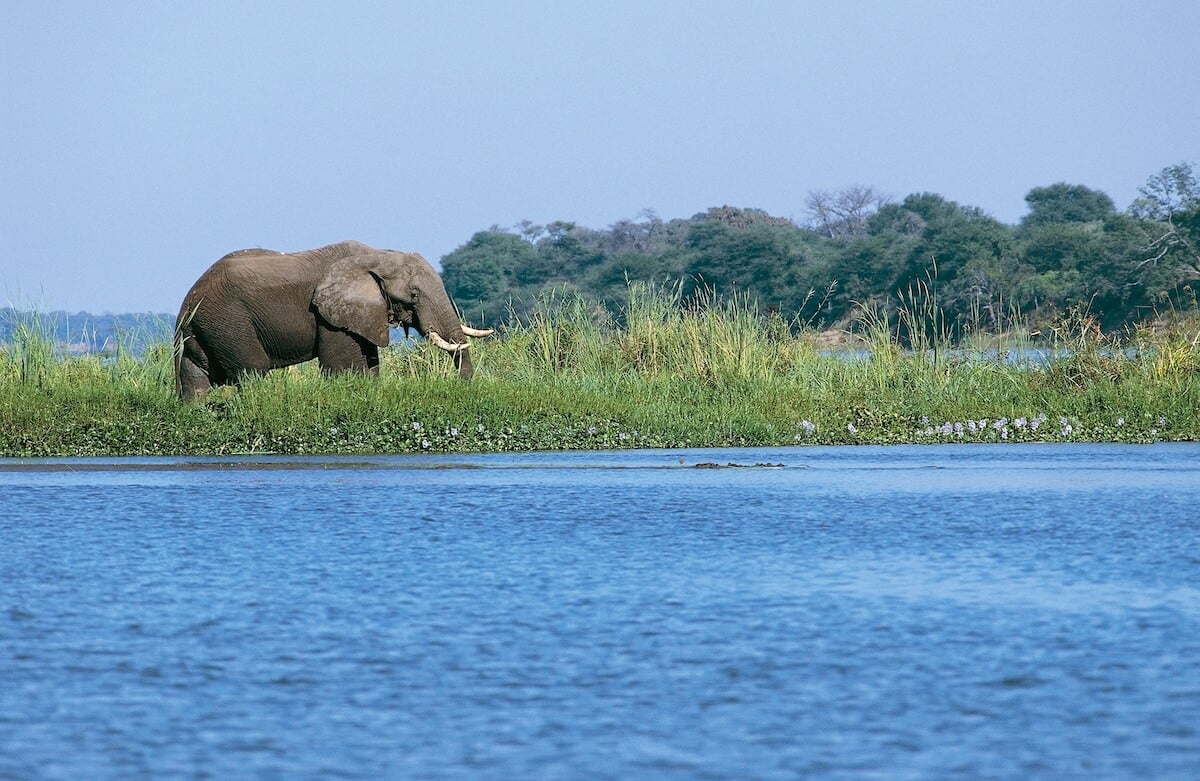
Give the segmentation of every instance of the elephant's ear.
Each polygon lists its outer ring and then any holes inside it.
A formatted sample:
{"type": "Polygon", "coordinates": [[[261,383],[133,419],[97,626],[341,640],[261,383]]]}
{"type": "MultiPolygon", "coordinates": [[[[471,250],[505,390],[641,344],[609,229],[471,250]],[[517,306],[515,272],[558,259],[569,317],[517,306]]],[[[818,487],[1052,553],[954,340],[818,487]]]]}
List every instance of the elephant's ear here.
{"type": "Polygon", "coordinates": [[[322,318],[335,327],[345,329],[364,337],[381,348],[389,344],[388,306],[377,279],[367,268],[360,257],[351,257],[335,261],[319,281],[315,289],[312,302],[322,318]]]}

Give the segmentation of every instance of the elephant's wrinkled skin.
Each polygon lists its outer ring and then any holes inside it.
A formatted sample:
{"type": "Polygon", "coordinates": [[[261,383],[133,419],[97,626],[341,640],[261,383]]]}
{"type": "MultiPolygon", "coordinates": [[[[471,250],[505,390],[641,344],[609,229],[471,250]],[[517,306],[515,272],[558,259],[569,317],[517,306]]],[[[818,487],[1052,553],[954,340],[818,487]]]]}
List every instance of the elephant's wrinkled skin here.
{"type": "Polygon", "coordinates": [[[467,337],[491,334],[463,326],[438,274],[420,254],[376,249],[357,242],[344,242],[305,252],[283,253],[260,249],[241,250],[222,257],[199,278],[183,300],[176,327],[176,385],[179,396],[186,401],[204,394],[213,386],[239,382],[245,374],[263,372],[317,358],[324,373],[355,371],[378,374],[380,348],[389,345],[389,324],[412,328],[451,354],[462,379],[470,379],[473,370],[467,347],[467,337]]]}

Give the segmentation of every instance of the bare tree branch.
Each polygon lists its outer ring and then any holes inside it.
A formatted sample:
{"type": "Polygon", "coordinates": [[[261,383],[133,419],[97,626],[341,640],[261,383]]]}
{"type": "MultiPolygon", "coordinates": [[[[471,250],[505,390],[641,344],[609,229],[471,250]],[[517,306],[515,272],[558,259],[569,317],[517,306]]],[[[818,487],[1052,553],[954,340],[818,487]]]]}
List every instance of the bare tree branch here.
{"type": "Polygon", "coordinates": [[[865,232],[868,218],[878,210],[892,201],[891,197],[865,185],[851,185],[836,191],[820,189],[810,191],[804,203],[809,216],[808,226],[822,235],[832,238],[860,235],[865,232]]]}

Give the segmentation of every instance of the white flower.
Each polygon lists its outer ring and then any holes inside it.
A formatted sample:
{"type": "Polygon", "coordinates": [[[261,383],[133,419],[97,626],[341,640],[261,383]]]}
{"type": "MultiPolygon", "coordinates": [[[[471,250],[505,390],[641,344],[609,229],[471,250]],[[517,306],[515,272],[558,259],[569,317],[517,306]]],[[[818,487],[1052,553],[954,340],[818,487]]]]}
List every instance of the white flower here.
{"type": "Polygon", "coordinates": [[[853,423],[847,423],[847,431],[852,434],[856,434],[858,430],[853,423]]]}

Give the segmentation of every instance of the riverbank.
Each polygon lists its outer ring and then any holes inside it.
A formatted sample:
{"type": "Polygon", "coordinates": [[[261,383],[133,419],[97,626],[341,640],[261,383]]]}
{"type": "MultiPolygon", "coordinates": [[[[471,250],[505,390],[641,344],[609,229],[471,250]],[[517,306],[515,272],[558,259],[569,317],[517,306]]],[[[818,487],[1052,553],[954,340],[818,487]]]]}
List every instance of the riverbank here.
{"type": "Polygon", "coordinates": [[[476,341],[472,348],[477,374],[470,384],[455,379],[443,353],[425,344],[388,349],[380,378],[322,378],[311,364],[248,381],[241,390],[220,389],[198,404],[182,405],[174,397],[170,346],[158,345],[138,357],[60,356],[31,334],[0,352],[0,457],[443,452],[957,442],[1089,441],[1140,442],[1200,440],[1200,350],[1194,324],[1114,340],[1094,332],[1085,321],[1062,329],[1052,351],[1031,362],[1003,342],[982,353],[947,350],[934,342],[901,350],[886,322],[865,330],[855,358],[822,350],[814,336],[739,304],[682,311],[669,302],[649,297],[633,304],[619,327],[567,298],[496,338],[476,341]]]}

